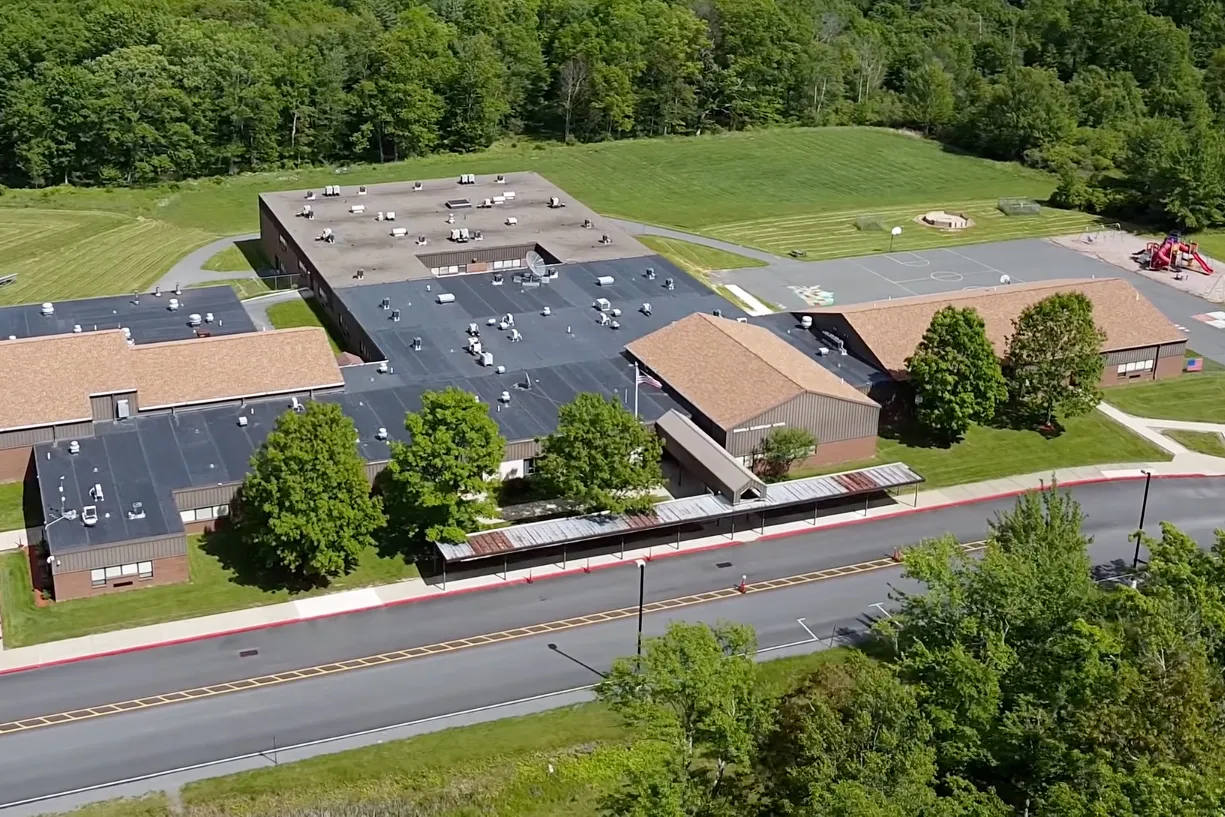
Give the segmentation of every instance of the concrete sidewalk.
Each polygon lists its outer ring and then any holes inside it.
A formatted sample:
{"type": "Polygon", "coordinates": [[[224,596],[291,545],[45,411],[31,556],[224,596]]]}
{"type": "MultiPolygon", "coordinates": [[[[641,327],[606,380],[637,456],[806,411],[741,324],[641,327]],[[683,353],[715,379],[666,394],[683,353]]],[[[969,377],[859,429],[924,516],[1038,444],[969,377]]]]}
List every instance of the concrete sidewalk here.
{"type": "MultiPolygon", "coordinates": [[[[295,601],[0,651],[0,674],[73,661],[393,605],[611,567],[632,564],[637,559],[654,559],[807,532],[858,522],[1016,494],[1050,484],[1052,473],[1044,472],[928,491],[901,497],[896,505],[852,511],[820,518],[815,524],[805,521],[766,526],[765,530],[741,531],[730,537],[717,535],[682,543],[677,547],[662,545],[618,555],[605,555],[495,575],[450,581],[445,588],[414,579],[383,586],[358,589],[295,601]]],[[[1069,484],[1140,478],[1146,469],[1157,476],[1225,476],[1225,460],[1192,454],[1167,462],[1094,466],[1059,470],[1052,475],[1060,483],[1069,484]]]]}

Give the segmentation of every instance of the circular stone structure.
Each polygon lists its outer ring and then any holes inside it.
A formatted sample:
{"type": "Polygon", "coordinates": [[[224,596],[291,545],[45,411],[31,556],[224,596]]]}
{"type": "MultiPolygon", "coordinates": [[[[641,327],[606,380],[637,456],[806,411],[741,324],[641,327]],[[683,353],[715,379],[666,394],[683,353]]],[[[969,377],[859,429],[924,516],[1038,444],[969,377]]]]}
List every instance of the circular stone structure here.
{"type": "Polygon", "coordinates": [[[925,225],[948,230],[961,230],[972,226],[971,220],[961,213],[951,213],[942,211],[931,211],[924,214],[917,219],[925,225]]]}

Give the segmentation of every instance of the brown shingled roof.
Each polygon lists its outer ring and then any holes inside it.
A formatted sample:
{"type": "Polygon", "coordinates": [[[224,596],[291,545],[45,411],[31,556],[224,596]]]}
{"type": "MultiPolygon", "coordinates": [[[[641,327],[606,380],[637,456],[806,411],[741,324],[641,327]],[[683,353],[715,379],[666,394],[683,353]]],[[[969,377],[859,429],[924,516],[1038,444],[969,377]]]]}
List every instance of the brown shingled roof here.
{"type": "Polygon", "coordinates": [[[948,305],[974,308],[984,320],[987,335],[1000,356],[1006,354],[1008,341],[1013,331],[1013,322],[1025,308],[1052,295],[1063,292],[1082,292],[1093,304],[1095,322],[1106,335],[1103,352],[1186,341],[1185,335],[1126,280],[1115,278],[1068,279],[1000,286],[984,290],[971,290],[807,310],[810,314],[841,314],[886,369],[895,374],[904,374],[906,360],[916,349],[936,312],[948,305]]]}
{"type": "Polygon", "coordinates": [[[634,356],[712,421],[727,429],[757,416],[803,393],[814,393],[858,403],[877,405],[871,399],[763,327],[696,312],[633,342],[626,347],[634,356]]]}
{"type": "Polygon", "coordinates": [[[95,332],[0,341],[0,370],[3,374],[3,393],[0,397],[0,430],[92,419],[89,395],[134,390],[137,385],[135,373],[124,364],[124,355],[128,348],[121,329],[95,332]]]}
{"type": "Polygon", "coordinates": [[[291,329],[129,346],[121,330],[114,330],[0,341],[0,371],[5,372],[4,395],[0,402],[0,429],[31,427],[92,419],[89,396],[136,390],[139,409],[176,405],[186,405],[261,395],[341,386],[343,379],[322,328],[306,327],[291,329]]]}

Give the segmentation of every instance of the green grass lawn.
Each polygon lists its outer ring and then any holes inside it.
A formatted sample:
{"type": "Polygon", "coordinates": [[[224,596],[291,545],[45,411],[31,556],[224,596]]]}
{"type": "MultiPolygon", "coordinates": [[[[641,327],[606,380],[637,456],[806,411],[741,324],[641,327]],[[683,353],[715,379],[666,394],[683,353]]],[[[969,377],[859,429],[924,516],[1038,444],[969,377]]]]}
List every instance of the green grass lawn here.
{"type": "Polygon", "coordinates": [[[341,348],[333,335],[330,321],[314,298],[303,298],[270,305],[267,310],[268,318],[275,328],[280,329],[307,326],[317,326],[325,329],[334,352],[340,353],[341,348]]]}
{"type": "Polygon", "coordinates": [[[712,271],[766,266],[766,262],[745,256],[706,246],[668,237],[643,235],[637,237],[640,242],[691,274],[704,279],[705,275],[712,271]]]}
{"type": "MultiPolygon", "coordinates": [[[[0,274],[19,272],[18,284],[0,289],[0,303],[48,300],[144,289],[188,251],[219,237],[258,230],[256,195],[262,191],[451,176],[462,172],[485,173],[537,170],[602,214],[703,232],[779,252],[805,247],[813,258],[860,254],[881,249],[888,236],[854,230],[855,217],[868,211],[901,222],[934,207],[966,209],[980,224],[961,234],[946,234],[905,225],[898,249],[1079,230],[1088,217],[1049,211],[1034,219],[1006,219],[992,210],[999,196],[1044,198],[1054,189],[1054,177],[1025,167],[956,154],[932,142],[878,128],[773,129],[715,136],[637,140],[573,146],[526,141],[504,143],[482,153],[459,156],[447,154],[398,163],[348,167],[342,175],[327,167],[190,181],[148,189],[58,188],[6,191],[0,202],[0,274]]],[[[229,252],[215,264],[234,267],[239,261],[229,252]]]]}
{"type": "Polygon", "coordinates": [[[1153,418],[1209,422],[1225,422],[1225,371],[1215,368],[1201,373],[1184,373],[1180,378],[1116,387],[1106,392],[1105,401],[1130,414],[1153,418]]]}
{"type": "Polygon", "coordinates": [[[1160,432],[1193,451],[1217,457],[1225,457],[1225,438],[1220,433],[1210,432],[1202,432],[1171,429],[1160,432]]]}
{"type": "Polygon", "coordinates": [[[273,291],[264,279],[252,277],[253,278],[241,278],[218,280],[190,285],[189,288],[198,288],[222,285],[229,285],[241,300],[267,294],[273,291]]]}
{"type": "Polygon", "coordinates": [[[221,251],[215,254],[202,265],[202,269],[213,271],[230,272],[257,272],[271,267],[258,239],[249,239],[242,241],[235,242],[221,251]]]}
{"type": "Polygon", "coordinates": [[[14,530],[25,527],[24,503],[24,482],[8,482],[0,484],[0,531],[14,530]]]}
{"type": "Polygon", "coordinates": [[[935,488],[990,480],[1008,476],[1052,471],[1056,469],[1102,464],[1165,461],[1172,459],[1170,455],[1095,410],[1088,415],[1065,420],[1063,433],[1049,439],[1035,431],[973,427],[961,441],[948,448],[916,446],[897,439],[882,438],[878,445],[878,454],[873,460],[817,469],[796,471],[796,478],[892,462],[903,462],[925,478],[924,488],[935,488]]]}
{"type": "Polygon", "coordinates": [[[236,570],[223,562],[212,546],[203,545],[201,537],[188,538],[192,582],[56,603],[39,609],[33,602],[27,556],[23,553],[0,553],[0,611],[4,624],[4,642],[9,648],[294,600],[321,593],[387,583],[418,575],[415,566],[397,556],[381,557],[372,549],[364,553],[352,574],[335,579],[327,589],[296,593],[281,589],[265,589],[238,576],[236,570]]]}

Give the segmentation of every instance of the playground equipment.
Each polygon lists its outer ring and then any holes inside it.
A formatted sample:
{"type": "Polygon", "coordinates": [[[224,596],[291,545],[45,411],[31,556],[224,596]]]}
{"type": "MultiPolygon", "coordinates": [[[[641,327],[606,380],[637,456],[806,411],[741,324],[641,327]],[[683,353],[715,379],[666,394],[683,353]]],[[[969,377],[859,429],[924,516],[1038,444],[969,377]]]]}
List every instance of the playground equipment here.
{"type": "Polygon", "coordinates": [[[1184,242],[1177,233],[1171,233],[1161,242],[1149,242],[1145,249],[1135,254],[1133,258],[1143,268],[1157,271],[1170,270],[1176,273],[1180,271],[1193,269],[1206,275],[1213,274],[1214,270],[1198,252],[1198,244],[1194,242],[1184,242]]]}

